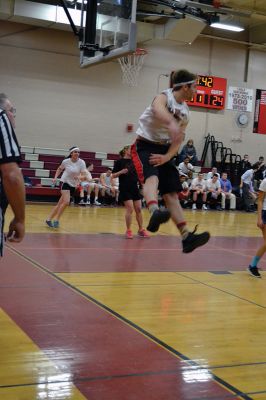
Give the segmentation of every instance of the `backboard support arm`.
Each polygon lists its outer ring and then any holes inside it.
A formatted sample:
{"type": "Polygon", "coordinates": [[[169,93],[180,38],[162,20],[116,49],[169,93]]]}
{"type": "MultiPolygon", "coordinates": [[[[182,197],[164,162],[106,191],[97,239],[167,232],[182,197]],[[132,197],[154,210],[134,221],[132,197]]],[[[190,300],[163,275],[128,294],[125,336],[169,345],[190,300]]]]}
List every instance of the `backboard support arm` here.
{"type": "Polygon", "coordinates": [[[59,0],[65,12],[70,24],[73,31],[74,35],[79,37],[80,40],[82,40],[82,29],[78,30],[74,23],[70,14],[66,3],[65,0],[59,0]]]}

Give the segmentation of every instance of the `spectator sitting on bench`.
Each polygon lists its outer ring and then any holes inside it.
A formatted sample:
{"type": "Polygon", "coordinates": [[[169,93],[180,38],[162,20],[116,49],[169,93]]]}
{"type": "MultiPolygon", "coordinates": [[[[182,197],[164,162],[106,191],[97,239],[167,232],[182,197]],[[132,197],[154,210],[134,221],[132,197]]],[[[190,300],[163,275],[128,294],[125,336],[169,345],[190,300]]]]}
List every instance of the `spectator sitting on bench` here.
{"type": "Polygon", "coordinates": [[[222,195],[221,206],[224,211],[225,207],[225,203],[226,199],[230,199],[230,210],[235,210],[236,208],[236,197],[232,192],[232,186],[230,180],[226,177],[228,177],[227,173],[223,172],[221,176],[220,182],[221,186],[221,193],[222,195]]]}
{"type": "Polygon", "coordinates": [[[186,207],[188,203],[190,196],[189,184],[188,184],[187,180],[188,176],[180,172],[179,174],[180,180],[180,182],[182,186],[182,191],[178,193],[178,197],[180,201],[180,203],[182,207],[186,207]]]}
{"type": "Polygon", "coordinates": [[[189,139],[186,144],[183,147],[179,157],[181,163],[184,159],[188,157],[190,162],[194,165],[197,165],[198,161],[195,147],[194,146],[194,141],[191,139],[189,139]]]}
{"type": "Polygon", "coordinates": [[[220,182],[218,178],[218,174],[214,174],[212,178],[207,180],[207,201],[212,205],[214,205],[217,210],[221,211],[222,209],[220,204],[222,196],[221,191],[222,193],[220,182]]]}
{"type": "Polygon", "coordinates": [[[205,181],[203,173],[198,173],[198,177],[193,179],[191,185],[191,192],[193,192],[193,201],[192,210],[196,210],[197,209],[197,205],[198,199],[200,196],[203,204],[202,207],[203,210],[207,210],[206,201],[207,197],[206,188],[206,181],[205,181]]]}
{"type": "Polygon", "coordinates": [[[207,174],[206,180],[212,179],[215,173],[216,175],[217,173],[219,180],[220,178],[220,174],[218,172],[216,167],[213,167],[207,174]]]}
{"type": "Polygon", "coordinates": [[[105,196],[106,194],[112,197],[114,203],[118,192],[118,189],[116,185],[115,187],[115,183],[112,177],[112,170],[111,168],[107,168],[106,172],[101,174],[100,177],[101,192],[103,199],[103,204],[106,204],[106,200],[105,196]]]}
{"type": "Polygon", "coordinates": [[[88,163],[87,167],[85,172],[81,173],[79,177],[80,181],[80,200],[79,205],[89,205],[91,204],[90,200],[90,196],[93,191],[94,191],[95,195],[93,204],[98,206],[102,204],[98,201],[99,186],[92,177],[91,172],[92,171],[93,171],[94,166],[92,163],[88,163]],[[84,201],[84,192],[87,192],[87,202],[84,201]]]}
{"type": "Polygon", "coordinates": [[[192,178],[193,172],[194,172],[194,168],[190,161],[189,157],[185,157],[184,161],[182,162],[178,165],[178,169],[179,173],[182,173],[186,175],[190,178],[192,178]]]}

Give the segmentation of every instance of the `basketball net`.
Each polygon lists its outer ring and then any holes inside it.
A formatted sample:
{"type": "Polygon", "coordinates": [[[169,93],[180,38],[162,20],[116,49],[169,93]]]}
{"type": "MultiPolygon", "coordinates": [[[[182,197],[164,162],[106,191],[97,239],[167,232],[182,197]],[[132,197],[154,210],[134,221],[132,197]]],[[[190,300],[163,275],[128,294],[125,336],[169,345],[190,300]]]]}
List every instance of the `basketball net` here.
{"type": "Polygon", "coordinates": [[[121,67],[122,73],[122,82],[127,85],[131,87],[134,87],[138,85],[138,81],[139,73],[143,65],[144,60],[147,54],[147,50],[139,48],[137,48],[135,52],[133,54],[124,56],[118,59],[119,62],[121,67]]]}

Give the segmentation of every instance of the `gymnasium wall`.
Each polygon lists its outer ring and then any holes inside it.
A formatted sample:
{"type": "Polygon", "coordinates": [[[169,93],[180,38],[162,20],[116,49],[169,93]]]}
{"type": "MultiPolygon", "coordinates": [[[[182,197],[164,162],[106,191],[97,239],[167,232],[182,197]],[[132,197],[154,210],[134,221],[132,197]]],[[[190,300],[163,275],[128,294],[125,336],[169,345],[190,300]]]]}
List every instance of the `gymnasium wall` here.
{"type": "MultiPolygon", "coordinates": [[[[172,41],[156,41],[144,43],[149,52],[145,61],[145,65],[141,73],[139,86],[135,89],[122,85],[120,67],[117,62],[111,62],[85,69],[79,69],[79,57],[76,39],[72,33],[0,21],[0,92],[6,92],[17,107],[17,134],[21,144],[57,148],[67,148],[75,144],[86,150],[117,152],[123,145],[134,141],[134,133],[127,133],[125,128],[128,121],[136,127],[138,118],[146,106],[150,103],[158,88],[162,90],[168,86],[168,78],[158,75],[169,73],[172,69],[186,68],[194,72],[210,74],[227,78],[229,85],[266,89],[265,76],[266,53],[255,51],[250,52],[248,68],[248,82],[244,82],[246,55],[246,47],[232,43],[199,38],[191,45],[180,45],[172,41]]],[[[239,154],[249,153],[253,161],[260,155],[264,155],[266,137],[252,133],[253,121],[253,112],[248,127],[240,131],[235,122],[236,113],[229,111],[209,111],[191,108],[191,120],[187,132],[187,138],[193,138],[200,156],[202,149],[205,135],[209,132],[239,154]],[[232,141],[232,137],[239,138],[238,142],[232,141]]]]}

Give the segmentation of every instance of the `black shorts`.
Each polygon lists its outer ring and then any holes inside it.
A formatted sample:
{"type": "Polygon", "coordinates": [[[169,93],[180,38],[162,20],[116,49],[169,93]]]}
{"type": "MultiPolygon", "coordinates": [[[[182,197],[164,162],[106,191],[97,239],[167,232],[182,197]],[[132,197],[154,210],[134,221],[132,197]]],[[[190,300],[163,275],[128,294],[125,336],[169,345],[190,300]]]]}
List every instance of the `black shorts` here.
{"type": "Polygon", "coordinates": [[[266,226],[266,210],[262,210],[262,220],[263,224],[265,224],[266,226]]]}
{"type": "Polygon", "coordinates": [[[146,181],[146,179],[152,176],[158,176],[159,184],[158,188],[161,195],[168,194],[166,193],[180,192],[183,190],[179,178],[179,173],[175,165],[174,159],[158,167],[155,167],[149,163],[149,159],[151,154],[166,154],[168,150],[170,145],[164,145],[138,140],[131,146],[131,152],[132,160],[135,166],[139,179],[142,184],[146,181]]]}
{"type": "Polygon", "coordinates": [[[75,192],[76,188],[71,186],[67,183],[62,183],[61,190],[69,190],[71,195],[72,197],[75,192]]]}
{"type": "Polygon", "coordinates": [[[125,188],[121,188],[120,191],[119,195],[119,199],[124,202],[130,200],[134,201],[141,200],[142,198],[139,189],[137,185],[132,185],[131,187],[125,188]]]}

